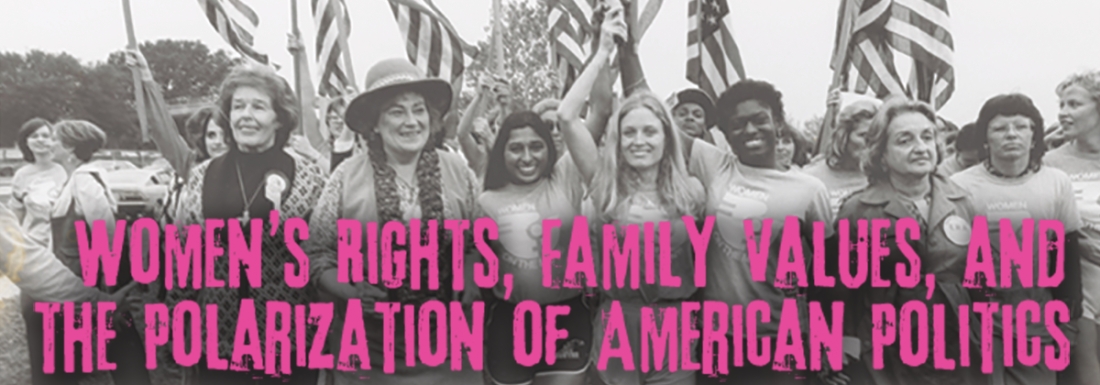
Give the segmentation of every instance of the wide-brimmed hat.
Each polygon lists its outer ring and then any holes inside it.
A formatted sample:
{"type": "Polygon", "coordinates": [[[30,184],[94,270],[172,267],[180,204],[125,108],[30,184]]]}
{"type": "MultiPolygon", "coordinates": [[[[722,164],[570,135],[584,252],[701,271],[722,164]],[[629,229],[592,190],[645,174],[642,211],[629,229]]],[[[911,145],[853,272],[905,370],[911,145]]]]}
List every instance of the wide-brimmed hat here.
{"type": "Polygon", "coordinates": [[[714,108],[714,104],[711,99],[706,93],[699,89],[693,88],[688,88],[673,94],[667,101],[669,109],[673,110],[683,104],[692,103],[699,105],[705,111],[705,123],[707,128],[712,127],[716,119],[714,108]]]}
{"type": "Polygon", "coordinates": [[[369,130],[377,123],[381,105],[386,97],[396,96],[396,92],[403,91],[415,92],[421,94],[430,105],[442,114],[448,111],[452,102],[453,92],[449,83],[441,79],[435,78],[429,78],[421,71],[406,59],[397,58],[384,60],[376,64],[368,71],[366,79],[366,91],[353,99],[346,109],[345,116],[345,122],[350,129],[367,136],[369,130]]]}

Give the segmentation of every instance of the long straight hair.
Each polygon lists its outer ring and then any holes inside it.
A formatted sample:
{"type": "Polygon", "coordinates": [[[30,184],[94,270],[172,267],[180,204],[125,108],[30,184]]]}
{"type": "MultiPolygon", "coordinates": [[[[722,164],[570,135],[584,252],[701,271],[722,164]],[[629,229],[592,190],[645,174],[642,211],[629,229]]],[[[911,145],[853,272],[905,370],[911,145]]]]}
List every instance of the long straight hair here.
{"type": "Polygon", "coordinates": [[[604,222],[615,220],[618,216],[622,201],[637,189],[630,178],[639,172],[624,161],[620,145],[620,129],[621,121],[626,114],[636,109],[643,108],[649,110],[660,120],[665,137],[664,151],[658,165],[657,187],[661,205],[672,215],[695,215],[701,213],[705,202],[705,192],[697,181],[693,181],[687,170],[686,162],[682,154],[678,128],[674,124],[668,110],[659,98],[649,92],[640,92],[630,96],[620,106],[616,106],[607,127],[604,145],[600,150],[600,163],[592,183],[590,194],[598,214],[604,222]]]}

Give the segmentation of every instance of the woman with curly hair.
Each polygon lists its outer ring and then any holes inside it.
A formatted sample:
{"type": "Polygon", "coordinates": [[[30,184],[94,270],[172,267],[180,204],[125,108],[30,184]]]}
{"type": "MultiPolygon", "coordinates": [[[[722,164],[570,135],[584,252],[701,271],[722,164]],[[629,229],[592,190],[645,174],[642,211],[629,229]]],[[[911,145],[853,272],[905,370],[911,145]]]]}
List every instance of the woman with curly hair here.
{"type": "Polygon", "coordinates": [[[780,170],[787,171],[792,169],[801,170],[810,160],[809,152],[812,145],[811,141],[799,130],[789,125],[784,125],[777,133],[776,153],[778,166],[780,170]]]}
{"type": "MultiPolygon", "coordinates": [[[[945,357],[959,357],[961,348],[978,352],[979,346],[969,346],[971,338],[960,339],[958,310],[960,305],[971,305],[971,297],[963,282],[970,236],[970,224],[976,212],[968,192],[936,171],[938,152],[936,117],[931,107],[925,103],[898,98],[884,103],[872,120],[867,137],[867,152],[863,158],[862,167],[869,185],[847,197],[841,205],[837,221],[845,220],[850,229],[835,231],[840,234],[851,234],[850,244],[857,244],[860,231],[855,228],[858,222],[887,219],[891,226],[881,230],[884,237],[893,234],[901,221],[915,221],[921,236],[905,243],[888,242],[889,253],[882,261],[882,279],[892,283],[903,277],[896,277],[895,265],[906,265],[906,253],[915,250],[920,259],[919,272],[912,272],[919,280],[914,287],[871,288],[869,283],[852,290],[840,288],[833,300],[845,301],[845,354],[863,363],[846,365],[845,370],[849,376],[874,384],[983,384],[977,365],[949,370],[936,369],[931,361],[915,367],[902,362],[900,347],[886,346],[884,367],[874,367],[870,344],[874,328],[870,308],[872,304],[889,303],[899,308],[910,301],[922,301],[930,308],[939,304],[949,312],[945,317],[945,357]],[[926,287],[924,277],[935,275],[934,287],[926,287]]],[[[829,256],[826,268],[828,274],[837,274],[839,256],[829,256]]],[[[927,341],[922,349],[933,350],[932,343],[927,341]]],[[[969,324],[974,325],[980,322],[973,314],[969,324]]],[[[977,338],[978,330],[971,327],[971,337],[977,338]]],[[[912,339],[912,334],[897,337],[912,339]]]]}
{"type": "Polygon", "coordinates": [[[1043,163],[1068,173],[1076,191],[1077,204],[1083,224],[1081,232],[1083,236],[1081,270],[1084,298],[1083,311],[1078,338],[1071,361],[1071,368],[1062,375],[1076,376],[1078,383],[1084,383],[1100,377],[1100,295],[1100,71],[1095,70],[1070,76],[1056,88],[1060,107],[1058,116],[1066,143],[1046,154],[1043,163]]]}
{"type": "MultiPolygon", "coordinates": [[[[298,122],[299,114],[297,100],[289,85],[269,68],[256,65],[246,65],[233,69],[222,83],[217,104],[220,109],[217,119],[230,148],[226,154],[206,161],[194,167],[181,194],[179,209],[175,216],[177,225],[201,224],[210,219],[239,220],[245,234],[249,233],[252,218],[267,218],[272,210],[278,210],[283,218],[293,217],[308,218],[323,186],[323,169],[315,163],[302,160],[285,152],[285,145],[298,122]]],[[[281,301],[292,305],[309,303],[314,298],[312,287],[291,287],[284,278],[284,264],[298,263],[283,240],[282,227],[271,235],[273,223],[263,221],[263,263],[261,267],[262,285],[255,288],[245,281],[240,287],[204,287],[196,291],[192,289],[175,289],[167,294],[172,304],[186,299],[197,301],[200,305],[217,304],[219,311],[216,325],[220,336],[218,350],[223,357],[230,357],[233,350],[233,337],[237,327],[242,300],[249,299],[255,302],[255,320],[266,320],[266,302],[281,301]]],[[[318,371],[303,367],[295,367],[289,376],[274,377],[252,367],[244,371],[210,369],[205,361],[198,364],[198,383],[277,383],[316,384],[318,371]]],[[[214,263],[214,276],[227,281],[230,269],[228,258],[218,258],[214,263]]],[[[223,244],[227,244],[229,223],[217,233],[223,244]]],[[[294,354],[293,347],[282,352],[287,355],[294,354]]],[[[261,327],[259,338],[263,342],[265,331],[261,327]]]]}
{"type": "Polygon", "coordinates": [[[860,168],[860,159],[867,146],[866,138],[870,123],[878,108],[874,102],[868,101],[857,101],[847,106],[840,112],[837,125],[837,129],[833,130],[832,138],[822,161],[811,164],[804,169],[805,173],[820,179],[825,185],[829,193],[830,207],[834,216],[839,209],[841,201],[848,195],[863,188],[867,185],[867,180],[860,168]]]}
{"type": "MultiPolygon", "coordinates": [[[[396,325],[395,358],[398,362],[395,373],[383,373],[381,367],[384,357],[381,342],[383,338],[383,317],[374,310],[374,301],[388,301],[418,306],[432,300],[449,301],[453,299],[451,265],[452,241],[443,224],[444,219],[474,218],[478,188],[475,177],[460,155],[434,148],[432,138],[442,134],[441,119],[451,105],[452,91],[449,84],[439,79],[427,79],[420,70],[404,59],[391,59],[376,63],[367,74],[366,91],[349,104],[345,118],[348,127],[366,138],[369,151],[348,158],[333,171],[315,208],[310,223],[311,237],[304,247],[311,260],[311,282],[318,282],[321,293],[334,296],[346,304],[348,299],[362,299],[362,317],[369,345],[372,370],[334,372],[337,384],[359,383],[361,378],[369,377],[371,383],[478,383],[482,376],[464,364],[465,371],[452,372],[447,364],[434,367],[405,365],[404,324],[396,325]],[[388,288],[365,281],[353,284],[337,278],[337,241],[336,222],[340,219],[355,219],[362,223],[419,222],[409,230],[420,232],[421,239],[411,234],[407,240],[436,238],[439,247],[438,274],[439,290],[413,290],[406,279],[400,287],[388,288]]],[[[329,337],[334,354],[338,354],[343,320],[347,313],[347,305],[340,305],[329,337]]],[[[422,282],[428,282],[428,267],[408,274],[419,274],[422,282]]],[[[364,273],[377,267],[364,264],[364,273]]],[[[474,295],[477,290],[466,290],[465,294],[474,295]]],[[[396,245],[395,249],[407,250],[406,246],[396,245]]],[[[474,284],[467,278],[467,287],[474,284]]]]}

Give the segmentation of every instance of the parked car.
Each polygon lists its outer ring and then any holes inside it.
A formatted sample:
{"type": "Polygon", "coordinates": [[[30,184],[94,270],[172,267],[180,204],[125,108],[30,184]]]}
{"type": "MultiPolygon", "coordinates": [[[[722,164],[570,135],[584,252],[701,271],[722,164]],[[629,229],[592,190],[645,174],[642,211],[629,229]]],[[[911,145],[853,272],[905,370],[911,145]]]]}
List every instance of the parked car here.
{"type": "Polygon", "coordinates": [[[139,168],[131,162],[126,160],[110,159],[94,159],[87,164],[90,166],[98,168],[105,173],[108,173],[119,170],[134,170],[139,168]]]}
{"type": "Polygon", "coordinates": [[[152,216],[156,207],[162,204],[167,195],[171,179],[166,177],[160,168],[155,167],[139,169],[131,164],[132,168],[122,168],[106,172],[102,175],[118,203],[119,217],[131,219],[142,217],[152,216]]]}

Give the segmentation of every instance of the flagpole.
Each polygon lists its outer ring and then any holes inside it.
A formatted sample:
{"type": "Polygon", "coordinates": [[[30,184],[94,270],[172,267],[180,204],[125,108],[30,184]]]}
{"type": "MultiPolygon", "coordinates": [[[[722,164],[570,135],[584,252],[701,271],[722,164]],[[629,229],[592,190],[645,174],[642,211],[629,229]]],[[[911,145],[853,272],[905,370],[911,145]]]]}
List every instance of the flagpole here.
{"type": "Polygon", "coordinates": [[[498,75],[504,76],[504,53],[502,39],[502,9],[501,0],[493,0],[493,35],[495,69],[498,75]]]}
{"type": "MultiPolygon", "coordinates": [[[[300,65],[300,61],[298,57],[293,57],[294,67],[295,89],[297,93],[297,97],[299,101],[303,101],[305,90],[302,89],[302,69],[300,65]]],[[[292,30],[293,39],[297,42],[301,42],[300,31],[298,24],[298,5],[297,0],[291,0],[291,8],[292,30]]],[[[294,129],[300,133],[304,133],[304,119],[298,119],[298,126],[294,129]]],[[[306,55],[304,44],[295,55],[306,55]]],[[[302,115],[307,111],[301,111],[302,115]]]]}
{"type": "MultiPolygon", "coordinates": [[[[144,95],[140,71],[135,67],[132,71],[134,86],[134,96],[141,133],[142,143],[148,142],[148,132],[147,119],[145,113],[144,95]]],[[[129,49],[138,50],[138,46],[135,35],[132,20],[130,4],[129,0],[122,0],[126,30],[127,30],[128,42],[129,49]]]]}
{"type": "MultiPolygon", "coordinates": [[[[356,90],[358,90],[352,62],[348,40],[349,22],[343,17],[350,14],[346,9],[346,4],[343,0],[335,3],[339,9],[337,13],[338,25],[338,41],[340,45],[344,62],[346,69],[346,75],[351,86],[356,90]]],[[[345,94],[346,90],[341,90],[341,95],[345,94]]]]}
{"type": "Polygon", "coordinates": [[[832,138],[832,133],[835,128],[835,122],[839,109],[839,102],[835,104],[830,104],[829,99],[833,90],[841,87],[844,79],[844,73],[847,69],[847,65],[854,15],[853,1],[848,0],[841,0],[843,5],[840,36],[835,49],[832,66],[834,70],[833,78],[827,96],[827,110],[821,125],[816,142],[816,154],[822,154],[825,149],[829,148],[832,138]]]}

